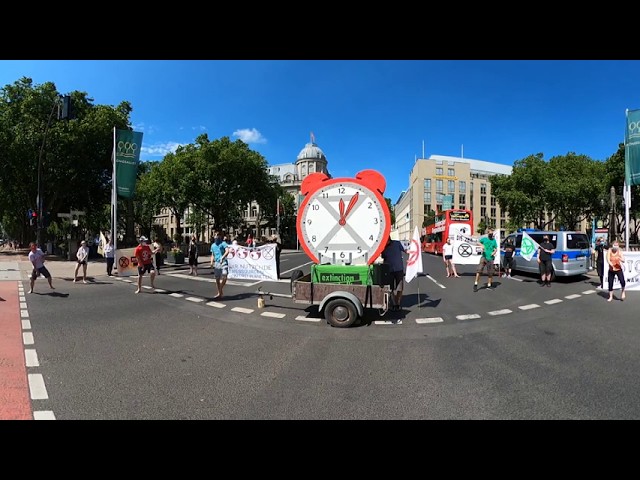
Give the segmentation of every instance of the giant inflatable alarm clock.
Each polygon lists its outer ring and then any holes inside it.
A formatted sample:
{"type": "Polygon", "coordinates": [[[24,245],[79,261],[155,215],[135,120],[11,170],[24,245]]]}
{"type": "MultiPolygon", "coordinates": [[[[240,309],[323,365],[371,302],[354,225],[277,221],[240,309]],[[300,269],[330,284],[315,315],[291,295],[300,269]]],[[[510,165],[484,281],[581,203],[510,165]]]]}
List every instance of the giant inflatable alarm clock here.
{"type": "Polygon", "coordinates": [[[317,264],[368,265],[373,263],[385,247],[390,230],[390,212],[383,195],[386,185],[384,177],[376,170],[363,170],[355,175],[355,178],[331,178],[323,173],[313,173],[306,176],[301,185],[301,193],[306,196],[300,206],[297,217],[297,232],[300,243],[307,255],[317,264]]]}

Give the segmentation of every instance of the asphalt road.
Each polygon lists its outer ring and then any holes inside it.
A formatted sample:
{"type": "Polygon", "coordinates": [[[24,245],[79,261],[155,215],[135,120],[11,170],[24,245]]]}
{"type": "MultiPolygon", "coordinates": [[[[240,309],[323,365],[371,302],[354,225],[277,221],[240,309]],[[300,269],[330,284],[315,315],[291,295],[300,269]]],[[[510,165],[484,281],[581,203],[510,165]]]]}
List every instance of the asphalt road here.
{"type": "Polygon", "coordinates": [[[473,266],[460,266],[461,278],[446,278],[441,258],[423,254],[425,274],[406,285],[402,312],[370,312],[366,321],[350,328],[332,328],[313,309],[291,302],[289,275],[296,267],[309,271],[308,258],[302,253],[283,254],[281,282],[230,282],[221,301],[213,301],[215,289],[209,268],[201,268],[199,277],[188,277],[186,269],[165,269],[156,280],[157,292],[146,289],[136,296],[134,283],[98,274],[90,276],[88,284],[72,283],[71,278],[57,277],[53,293],[40,278],[34,294],[27,295],[28,281],[21,281],[29,328],[22,318],[25,349],[35,351],[26,370],[30,378],[40,378],[45,392],[29,400],[35,418],[81,419],[640,419],[638,337],[637,292],[628,292],[626,301],[606,302],[605,294],[595,290],[593,276],[555,282],[551,288],[540,287],[533,276],[518,275],[513,279],[494,278],[495,290],[473,292],[473,266]],[[257,308],[257,287],[285,296],[267,297],[265,309],[257,308]]]}

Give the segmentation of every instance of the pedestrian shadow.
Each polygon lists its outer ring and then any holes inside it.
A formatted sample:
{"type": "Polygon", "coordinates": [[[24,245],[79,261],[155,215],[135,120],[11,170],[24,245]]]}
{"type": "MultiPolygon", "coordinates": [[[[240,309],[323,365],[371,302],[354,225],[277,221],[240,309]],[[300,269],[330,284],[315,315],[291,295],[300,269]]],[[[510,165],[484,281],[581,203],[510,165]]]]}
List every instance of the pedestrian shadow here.
{"type": "Polygon", "coordinates": [[[434,308],[438,307],[442,299],[435,299],[429,298],[429,294],[424,294],[408,294],[403,296],[402,303],[409,304],[408,308],[411,307],[425,307],[434,308]]]}
{"type": "Polygon", "coordinates": [[[31,295],[39,295],[46,296],[64,298],[66,298],[70,295],[67,293],[63,293],[55,291],[47,292],[38,292],[34,291],[31,295]]]}

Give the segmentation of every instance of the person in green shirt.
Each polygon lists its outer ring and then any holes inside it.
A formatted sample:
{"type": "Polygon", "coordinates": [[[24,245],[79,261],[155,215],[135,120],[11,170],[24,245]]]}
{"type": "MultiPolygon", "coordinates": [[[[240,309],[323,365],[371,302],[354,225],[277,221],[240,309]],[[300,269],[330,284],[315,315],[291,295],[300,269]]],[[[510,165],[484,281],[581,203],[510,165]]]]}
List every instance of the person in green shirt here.
{"type": "Polygon", "coordinates": [[[487,289],[492,290],[492,279],[494,271],[494,264],[495,256],[498,251],[498,246],[493,234],[493,229],[487,229],[487,237],[480,238],[478,244],[482,246],[483,250],[476,272],[475,281],[473,289],[474,293],[478,291],[478,284],[480,276],[485,268],[486,267],[488,278],[487,285],[487,289]]]}

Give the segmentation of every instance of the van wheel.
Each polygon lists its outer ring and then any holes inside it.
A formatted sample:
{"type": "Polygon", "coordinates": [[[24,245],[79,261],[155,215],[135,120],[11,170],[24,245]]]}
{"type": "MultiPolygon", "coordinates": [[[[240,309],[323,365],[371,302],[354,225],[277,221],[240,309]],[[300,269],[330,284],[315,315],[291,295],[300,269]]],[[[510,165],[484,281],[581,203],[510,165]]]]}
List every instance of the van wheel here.
{"type": "Polygon", "coordinates": [[[292,272],[291,276],[290,285],[290,290],[292,294],[293,292],[293,283],[304,275],[303,271],[298,269],[292,272]]]}

